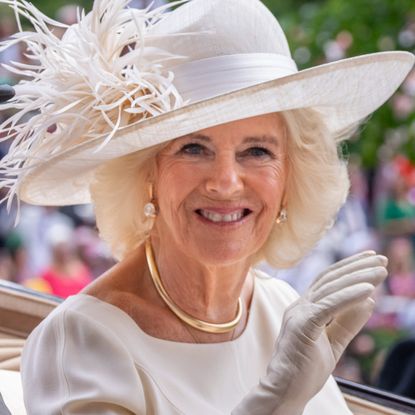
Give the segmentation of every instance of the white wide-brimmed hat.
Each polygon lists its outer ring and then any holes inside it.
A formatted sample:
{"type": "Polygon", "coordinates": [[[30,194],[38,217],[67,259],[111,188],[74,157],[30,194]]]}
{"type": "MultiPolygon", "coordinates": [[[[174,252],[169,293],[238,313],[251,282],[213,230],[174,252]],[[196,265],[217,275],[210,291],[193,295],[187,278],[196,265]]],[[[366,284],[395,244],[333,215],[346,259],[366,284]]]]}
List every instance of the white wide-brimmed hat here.
{"type": "MultiPolygon", "coordinates": [[[[291,56],[286,38],[277,20],[259,0],[205,0],[179,1],[155,10],[127,9],[129,0],[96,0],[90,14],[80,13],[78,23],[69,27],[50,20],[29,3],[22,1],[0,0],[9,4],[33,23],[36,32],[21,32],[2,44],[3,49],[19,41],[27,44],[32,64],[15,63],[8,68],[25,77],[16,87],[16,97],[2,108],[18,108],[18,113],[11,118],[12,127],[7,131],[12,143],[9,153],[1,162],[2,185],[10,188],[9,198],[16,193],[21,200],[34,204],[63,205],[90,202],[89,187],[97,168],[107,161],[208,127],[263,114],[301,108],[312,108],[320,112],[333,136],[362,120],[384,103],[400,85],[414,64],[414,56],[407,52],[385,52],[355,57],[299,71],[291,56]],[[50,25],[61,26],[67,30],[61,40],[49,29],[50,25]]],[[[1,128],[8,128],[7,121],[1,128]]]]}

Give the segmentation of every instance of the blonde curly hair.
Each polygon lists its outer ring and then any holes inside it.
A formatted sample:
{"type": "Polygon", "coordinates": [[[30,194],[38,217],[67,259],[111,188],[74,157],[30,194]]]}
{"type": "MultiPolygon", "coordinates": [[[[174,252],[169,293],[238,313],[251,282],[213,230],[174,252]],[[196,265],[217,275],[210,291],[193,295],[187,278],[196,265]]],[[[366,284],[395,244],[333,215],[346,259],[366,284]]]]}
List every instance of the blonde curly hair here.
{"type": "MultiPolygon", "coordinates": [[[[291,267],[299,261],[316,243],[332,224],[335,216],[347,197],[349,186],[346,162],[339,153],[338,142],[350,135],[353,129],[346,132],[340,137],[334,137],[330,134],[318,112],[312,109],[297,109],[281,113],[287,130],[287,141],[288,173],[286,189],[286,208],[289,216],[285,223],[274,225],[265,243],[254,256],[254,263],[264,259],[270,264],[280,268],[291,267]]],[[[103,239],[108,243],[115,258],[120,260],[144,241],[149,230],[150,222],[144,215],[144,205],[149,202],[147,186],[154,176],[156,165],[156,155],[167,144],[165,143],[112,160],[100,168],[90,189],[92,199],[95,206],[97,226],[103,239]]]]}

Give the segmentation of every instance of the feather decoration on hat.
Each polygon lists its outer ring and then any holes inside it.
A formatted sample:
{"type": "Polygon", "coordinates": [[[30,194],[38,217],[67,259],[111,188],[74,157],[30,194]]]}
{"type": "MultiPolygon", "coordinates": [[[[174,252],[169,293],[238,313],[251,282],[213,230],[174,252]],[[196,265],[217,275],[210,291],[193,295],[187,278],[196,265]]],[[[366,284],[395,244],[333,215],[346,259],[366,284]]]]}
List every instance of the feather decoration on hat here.
{"type": "MultiPolygon", "coordinates": [[[[9,210],[13,198],[17,194],[22,178],[39,163],[43,163],[51,156],[98,137],[102,137],[100,148],[113,138],[120,127],[181,107],[184,103],[173,82],[173,73],[165,69],[164,64],[168,61],[179,61],[183,58],[151,45],[151,40],[158,38],[151,30],[159,21],[169,15],[168,9],[189,0],[179,0],[152,10],[127,8],[131,0],[95,0],[92,11],[86,15],[84,11],[78,11],[78,23],[69,26],[48,18],[30,3],[24,0],[0,0],[0,3],[10,5],[14,11],[19,31],[6,41],[0,42],[0,52],[13,45],[23,43],[26,47],[25,57],[29,63],[14,62],[2,65],[11,72],[23,78],[15,87],[16,95],[12,100],[0,106],[0,110],[13,109],[17,112],[1,124],[0,129],[5,135],[0,141],[11,140],[9,152],[0,162],[0,188],[8,188],[8,194],[0,202],[7,200],[9,210]],[[35,31],[23,31],[19,17],[28,19],[35,31]],[[57,37],[51,27],[64,28],[65,32],[61,39],[57,37]]],[[[176,33],[167,36],[181,36],[185,33],[176,33]]]]}

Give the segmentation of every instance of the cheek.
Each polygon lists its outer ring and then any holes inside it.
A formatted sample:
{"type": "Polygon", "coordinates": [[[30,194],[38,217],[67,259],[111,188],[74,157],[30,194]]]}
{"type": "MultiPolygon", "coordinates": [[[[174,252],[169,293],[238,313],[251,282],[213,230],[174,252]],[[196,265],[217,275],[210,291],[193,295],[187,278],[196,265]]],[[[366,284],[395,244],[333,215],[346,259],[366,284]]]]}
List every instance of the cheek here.
{"type": "Polygon", "coordinates": [[[156,192],[156,196],[162,214],[166,214],[168,211],[172,211],[172,214],[177,215],[178,209],[185,201],[187,197],[197,185],[197,176],[186,163],[164,161],[159,164],[157,173],[155,186],[156,192]]]}
{"type": "Polygon", "coordinates": [[[270,234],[274,226],[283,203],[283,199],[285,190],[286,177],[285,170],[278,168],[272,168],[258,177],[258,180],[256,184],[257,196],[261,201],[262,205],[262,209],[261,213],[258,217],[254,228],[255,236],[253,239],[254,241],[256,237],[255,246],[263,246],[270,234]]]}
{"type": "Polygon", "coordinates": [[[286,171],[282,165],[277,165],[273,166],[270,166],[261,170],[256,178],[256,184],[254,185],[257,190],[264,205],[264,209],[271,211],[273,213],[279,211],[284,193],[286,184],[286,171]]]}

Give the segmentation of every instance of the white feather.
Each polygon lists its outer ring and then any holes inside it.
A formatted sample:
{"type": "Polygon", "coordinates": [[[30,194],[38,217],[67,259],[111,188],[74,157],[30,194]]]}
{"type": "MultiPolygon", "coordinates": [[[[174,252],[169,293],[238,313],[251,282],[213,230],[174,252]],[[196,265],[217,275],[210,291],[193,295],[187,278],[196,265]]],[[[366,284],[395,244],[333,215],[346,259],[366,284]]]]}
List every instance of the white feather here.
{"type": "MultiPolygon", "coordinates": [[[[146,46],[154,36],[149,34],[151,27],[165,17],[167,10],[189,0],[180,0],[155,9],[127,9],[130,0],[95,0],[92,11],[88,14],[78,10],[78,23],[68,26],[47,17],[26,0],[0,0],[0,4],[6,4],[13,8],[20,31],[9,39],[0,43],[0,51],[22,42],[26,47],[25,55],[31,63],[10,62],[2,67],[24,78],[16,86],[16,96],[9,102],[1,105],[0,109],[16,109],[16,113],[0,125],[0,129],[6,134],[0,141],[11,140],[9,152],[0,162],[1,187],[8,188],[8,194],[1,202],[7,200],[10,208],[14,196],[18,194],[21,182],[25,175],[52,156],[102,135],[103,141],[94,151],[98,151],[110,141],[118,131],[129,124],[178,108],[185,104],[173,83],[173,74],[164,69],[163,64],[171,60],[181,60],[182,56],[172,55],[168,51],[146,46]],[[27,19],[35,31],[23,31],[20,17],[27,19]],[[49,27],[65,28],[66,32],[60,40],[49,27]],[[53,126],[54,132],[48,132],[53,126]]],[[[190,34],[184,33],[170,36],[182,36],[190,34]]]]}

